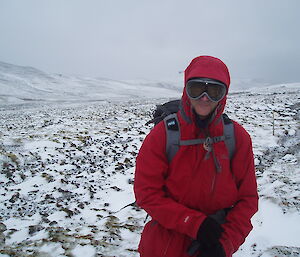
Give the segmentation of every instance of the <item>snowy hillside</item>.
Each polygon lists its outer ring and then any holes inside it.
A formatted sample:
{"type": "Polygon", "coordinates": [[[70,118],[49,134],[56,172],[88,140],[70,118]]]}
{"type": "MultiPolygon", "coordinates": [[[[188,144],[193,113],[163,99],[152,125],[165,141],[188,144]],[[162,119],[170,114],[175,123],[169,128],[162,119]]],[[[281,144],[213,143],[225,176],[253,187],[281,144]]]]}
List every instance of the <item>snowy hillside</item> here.
{"type": "MultiPolygon", "coordinates": [[[[145,125],[156,105],[181,94],[177,91],[147,84],[141,87],[141,82],[131,82],[126,84],[110,80],[87,80],[40,73],[34,69],[5,69],[5,65],[1,64],[0,75],[0,138],[0,256],[37,256],[54,257],[61,256],[88,257],[92,256],[119,257],[138,256],[136,250],[146,215],[144,211],[134,206],[123,207],[135,201],[132,191],[135,159],[144,137],[152,127],[145,125]],[[28,97],[35,100],[43,99],[48,101],[23,101],[28,97]],[[85,93],[88,85],[93,85],[91,92],[85,93]],[[61,91],[63,85],[67,98],[62,97],[61,91]],[[50,102],[57,96],[61,97],[59,102],[50,102]],[[80,101],[80,96],[84,93],[89,95],[80,101]],[[95,84],[99,85],[99,91],[95,91],[95,84]],[[87,101],[97,99],[106,101],[87,101]],[[110,88],[116,88],[112,93],[110,88]]],[[[250,132],[253,142],[260,198],[259,211],[253,218],[254,229],[234,257],[257,256],[267,257],[282,256],[300,256],[300,150],[300,134],[299,129],[300,111],[300,83],[276,86],[232,93],[229,97],[226,111],[230,117],[241,123],[250,132]]]]}
{"type": "Polygon", "coordinates": [[[0,105],[7,104],[22,103],[30,101],[33,102],[50,101],[54,102],[65,101],[103,101],[109,99],[131,99],[136,97],[143,98],[147,98],[152,97],[156,98],[162,95],[173,96],[178,97],[182,91],[174,83],[164,82],[142,81],[121,81],[106,79],[87,78],[66,76],[59,74],[48,74],[34,68],[18,66],[0,62],[0,105]]]}
{"type": "MultiPolygon", "coordinates": [[[[162,81],[136,80],[126,81],[119,81],[110,79],[98,78],[88,78],[71,76],[67,76],[60,74],[49,74],[34,68],[14,65],[0,62],[0,105],[15,104],[21,104],[29,102],[58,102],[67,101],[72,102],[118,100],[132,99],[137,97],[142,98],[161,98],[162,96],[173,97],[180,97],[182,90],[183,74],[179,74],[170,79],[166,79],[162,81]]],[[[268,84],[257,80],[243,79],[232,79],[231,91],[236,91],[245,90],[252,87],[266,86],[268,84]]]]}

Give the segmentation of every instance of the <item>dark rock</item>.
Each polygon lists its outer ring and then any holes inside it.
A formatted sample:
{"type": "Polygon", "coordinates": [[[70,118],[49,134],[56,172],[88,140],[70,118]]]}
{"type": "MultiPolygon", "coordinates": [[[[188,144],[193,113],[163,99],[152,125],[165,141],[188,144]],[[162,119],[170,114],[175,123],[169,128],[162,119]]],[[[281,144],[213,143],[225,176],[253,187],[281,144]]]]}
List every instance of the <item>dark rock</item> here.
{"type": "Polygon", "coordinates": [[[32,225],[30,226],[29,227],[29,235],[31,235],[31,236],[40,231],[44,229],[45,228],[40,225],[32,225]]]}
{"type": "Polygon", "coordinates": [[[7,229],[6,225],[5,224],[0,222],[0,233],[6,231],[7,229]]]}

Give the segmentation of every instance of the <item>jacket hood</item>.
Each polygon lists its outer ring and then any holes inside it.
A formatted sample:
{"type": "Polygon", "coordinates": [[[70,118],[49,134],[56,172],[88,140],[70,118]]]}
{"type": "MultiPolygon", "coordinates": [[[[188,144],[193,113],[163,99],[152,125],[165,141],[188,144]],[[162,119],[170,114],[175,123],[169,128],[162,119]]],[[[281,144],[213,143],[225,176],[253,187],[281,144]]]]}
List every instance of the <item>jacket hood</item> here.
{"type": "Polygon", "coordinates": [[[192,78],[207,78],[217,80],[225,84],[227,88],[226,96],[222,99],[216,109],[215,118],[221,116],[225,107],[228,92],[230,83],[230,75],[227,67],[220,59],[210,56],[201,56],[194,58],[186,69],[184,75],[184,88],[182,98],[182,105],[184,111],[187,116],[193,120],[193,114],[190,102],[185,90],[186,84],[187,81],[192,78]]]}

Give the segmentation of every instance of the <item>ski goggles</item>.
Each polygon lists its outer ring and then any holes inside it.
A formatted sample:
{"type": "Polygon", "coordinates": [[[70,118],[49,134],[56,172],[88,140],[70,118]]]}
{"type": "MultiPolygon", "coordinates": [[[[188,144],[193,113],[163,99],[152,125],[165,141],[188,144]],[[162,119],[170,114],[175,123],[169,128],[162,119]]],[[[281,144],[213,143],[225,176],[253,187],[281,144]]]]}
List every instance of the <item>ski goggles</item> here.
{"type": "Polygon", "coordinates": [[[213,102],[218,102],[223,99],[226,94],[227,89],[226,88],[225,84],[222,83],[214,80],[208,79],[196,78],[198,79],[193,79],[189,80],[186,84],[186,92],[189,98],[195,100],[199,99],[205,95],[213,102]]]}

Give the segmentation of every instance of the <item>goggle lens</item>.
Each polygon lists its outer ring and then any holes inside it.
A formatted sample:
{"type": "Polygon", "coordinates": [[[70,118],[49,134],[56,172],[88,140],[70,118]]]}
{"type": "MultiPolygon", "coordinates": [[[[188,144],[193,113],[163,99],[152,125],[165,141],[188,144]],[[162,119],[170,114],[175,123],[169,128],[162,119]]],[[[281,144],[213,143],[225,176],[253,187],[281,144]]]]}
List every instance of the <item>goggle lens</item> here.
{"type": "Polygon", "coordinates": [[[191,80],[187,82],[186,89],[187,94],[190,98],[195,100],[201,98],[206,92],[206,94],[211,101],[216,102],[220,101],[225,95],[226,93],[226,86],[220,83],[218,84],[211,82],[203,82],[191,80]]]}

